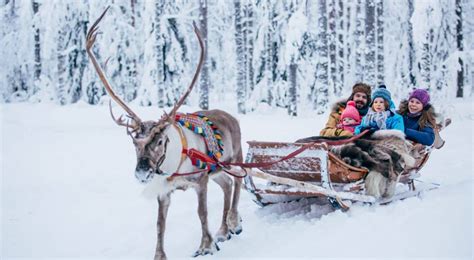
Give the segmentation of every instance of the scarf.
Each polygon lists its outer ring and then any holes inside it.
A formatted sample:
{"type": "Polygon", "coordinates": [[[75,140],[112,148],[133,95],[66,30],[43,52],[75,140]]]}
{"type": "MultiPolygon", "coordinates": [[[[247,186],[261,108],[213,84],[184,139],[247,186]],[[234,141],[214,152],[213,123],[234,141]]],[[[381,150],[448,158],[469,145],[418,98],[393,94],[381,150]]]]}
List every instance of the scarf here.
{"type": "Polygon", "coordinates": [[[420,111],[416,113],[412,113],[408,112],[407,115],[408,117],[412,118],[416,118],[420,116],[421,116],[422,112],[423,111],[420,111]]]}
{"type": "Polygon", "coordinates": [[[366,117],[367,125],[371,125],[370,123],[374,121],[380,130],[385,129],[387,129],[386,125],[386,121],[387,119],[390,115],[390,111],[375,112],[373,109],[370,109],[367,114],[366,117]]]}

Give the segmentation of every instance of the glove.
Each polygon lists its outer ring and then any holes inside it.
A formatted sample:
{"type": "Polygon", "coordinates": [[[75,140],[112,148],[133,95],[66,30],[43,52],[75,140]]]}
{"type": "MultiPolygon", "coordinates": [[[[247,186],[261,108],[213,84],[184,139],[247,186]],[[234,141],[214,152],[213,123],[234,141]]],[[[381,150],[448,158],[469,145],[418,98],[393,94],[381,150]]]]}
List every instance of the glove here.
{"type": "Polygon", "coordinates": [[[372,128],[378,129],[378,126],[375,120],[370,122],[369,123],[369,127],[372,128]]]}

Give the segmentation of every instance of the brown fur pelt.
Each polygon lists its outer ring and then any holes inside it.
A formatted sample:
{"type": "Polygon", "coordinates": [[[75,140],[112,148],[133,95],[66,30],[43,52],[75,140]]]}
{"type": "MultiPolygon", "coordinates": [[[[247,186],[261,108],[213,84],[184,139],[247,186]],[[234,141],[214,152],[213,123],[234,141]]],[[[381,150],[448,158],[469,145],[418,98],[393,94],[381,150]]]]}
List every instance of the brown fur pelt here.
{"type": "Polygon", "coordinates": [[[351,143],[339,146],[332,147],[331,151],[347,163],[356,167],[364,167],[370,170],[365,182],[366,193],[376,197],[388,197],[393,195],[398,177],[405,169],[414,166],[419,154],[414,151],[413,147],[409,142],[405,140],[403,133],[397,130],[379,130],[367,138],[357,140],[351,143]]]}

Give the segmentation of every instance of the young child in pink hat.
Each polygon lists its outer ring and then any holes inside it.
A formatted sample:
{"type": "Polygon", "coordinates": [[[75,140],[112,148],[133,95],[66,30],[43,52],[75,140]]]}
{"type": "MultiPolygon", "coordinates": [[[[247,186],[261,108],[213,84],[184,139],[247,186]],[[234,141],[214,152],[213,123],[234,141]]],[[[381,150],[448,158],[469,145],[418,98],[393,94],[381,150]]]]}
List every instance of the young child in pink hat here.
{"type": "Polygon", "coordinates": [[[345,130],[350,132],[354,134],[355,127],[359,125],[361,121],[361,118],[354,101],[348,101],[346,107],[342,113],[340,119],[340,124],[337,125],[337,128],[345,130]]]}

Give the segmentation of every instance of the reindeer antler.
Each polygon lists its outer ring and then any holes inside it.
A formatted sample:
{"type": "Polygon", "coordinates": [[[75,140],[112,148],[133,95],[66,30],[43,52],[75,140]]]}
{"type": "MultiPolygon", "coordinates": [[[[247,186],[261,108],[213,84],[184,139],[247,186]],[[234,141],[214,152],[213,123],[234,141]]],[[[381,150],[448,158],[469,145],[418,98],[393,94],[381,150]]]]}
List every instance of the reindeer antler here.
{"type": "Polygon", "coordinates": [[[136,130],[140,125],[142,121],[115,93],[109,83],[103,70],[97,61],[95,56],[92,51],[92,46],[94,45],[98,32],[98,25],[105,15],[108,10],[109,10],[110,6],[105,9],[105,10],[100,16],[94,23],[87,33],[87,37],[86,48],[88,55],[92,62],[96,71],[106,90],[113,100],[119,104],[128,114],[133,121],[133,125],[125,124],[121,116],[117,121],[112,113],[111,107],[110,109],[112,117],[117,124],[124,126],[131,127],[136,130]]]}
{"type": "Polygon", "coordinates": [[[194,31],[198,39],[198,40],[200,47],[201,52],[200,55],[200,59],[194,75],[192,80],[187,90],[182,96],[179,100],[174,106],[172,110],[168,113],[165,112],[161,119],[159,120],[158,124],[168,121],[169,119],[174,120],[175,115],[180,106],[184,103],[185,100],[192,90],[198,78],[200,71],[201,71],[204,60],[204,44],[199,30],[194,22],[193,23],[194,31]]]}

